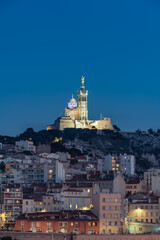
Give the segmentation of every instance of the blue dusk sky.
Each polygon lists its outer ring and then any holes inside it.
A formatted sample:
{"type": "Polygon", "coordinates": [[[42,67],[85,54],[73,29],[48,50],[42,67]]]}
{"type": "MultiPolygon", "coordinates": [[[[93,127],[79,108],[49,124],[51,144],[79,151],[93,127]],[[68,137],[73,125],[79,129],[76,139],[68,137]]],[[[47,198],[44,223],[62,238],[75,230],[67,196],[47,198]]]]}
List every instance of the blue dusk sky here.
{"type": "Polygon", "coordinates": [[[160,0],[154,0],[45,0],[0,0],[0,134],[15,136],[22,132],[28,127],[32,127],[37,131],[46,128],[47,124],[52,124],[57,117],[64,115],[64,109],[72,94],[76,97],[81,83],[81,75],[85,76],[85,86],[89,93],[88,98],[89,119],[99,119],[101,115],[111,117],[112,123],[117,125],[123,130],[133,131],[137,129],[146,130],[150,127],[154,129],[160,128],[160,0]]]}

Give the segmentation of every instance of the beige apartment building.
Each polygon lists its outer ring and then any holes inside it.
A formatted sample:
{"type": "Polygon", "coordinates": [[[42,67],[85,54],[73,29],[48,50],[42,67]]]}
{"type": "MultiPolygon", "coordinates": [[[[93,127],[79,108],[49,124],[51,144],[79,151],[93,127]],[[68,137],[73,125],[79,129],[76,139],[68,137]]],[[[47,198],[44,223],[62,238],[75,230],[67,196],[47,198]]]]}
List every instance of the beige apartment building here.
{"type": "Polygon", "coordinates": [[[132,196],[131,202],[129,204],[129,221],[132,222],[138,222],[145,223],[158,224],[160,221],[160,211],[159,213],[160,205],[160,198],[157,197],[153,195],[148,196],[148,195],[140,193],[137,194],[132,196]]]}
{"type": "Polygon", "coordinates": [[[92,201],[91,194],[91,189],[89,188],[79,189],[73,188],[73,190],[72,188],[64,190],[63,194],[64,208],[66,210],[90,210],[91,206],[92,208],[92,204],[91,199],[92,201]]]}
{"type": "Polygon", "coordinates": [[[152,192],[152,182],[153,176],[160,176],[160,169],[151,169],[146,172],[144,172],[144,183],[146,188],[146,192],[152,192]]]}
{"type": "Polygon", "coordinates": [[[105,193],[101,192],[103,193],[97,193],[93,195],[93,207],[92,211],[99,219],[99,233],[102,234],[120,234],[124,232],[125,218],[123,202],[121,194],[117,193],[105,193]]]}

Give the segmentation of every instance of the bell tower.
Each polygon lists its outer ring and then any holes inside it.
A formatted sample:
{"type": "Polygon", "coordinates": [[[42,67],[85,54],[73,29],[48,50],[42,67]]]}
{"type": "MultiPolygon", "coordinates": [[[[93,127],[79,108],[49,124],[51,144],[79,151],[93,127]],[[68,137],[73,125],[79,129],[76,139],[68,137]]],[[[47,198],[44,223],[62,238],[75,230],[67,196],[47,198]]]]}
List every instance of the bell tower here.
{"type": "Polygon", "coordinates": [[[81,85],[80,92],[78,92],[78,101],[79,115],[79,119],[77,120],[88,120],[88,112],[87,103],[88,103],[87,101],[88,91],[85,91],[84,81],[84,77],[82,75],[81,81],[81,85]]]}

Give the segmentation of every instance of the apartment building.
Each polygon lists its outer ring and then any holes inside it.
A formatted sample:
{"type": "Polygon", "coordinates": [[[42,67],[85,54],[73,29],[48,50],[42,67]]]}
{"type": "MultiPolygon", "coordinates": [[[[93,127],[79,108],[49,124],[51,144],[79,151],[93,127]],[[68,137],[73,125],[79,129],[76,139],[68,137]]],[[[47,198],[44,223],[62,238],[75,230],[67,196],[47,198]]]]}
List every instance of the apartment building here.
{"type": "Polygon", "coordinates": [[[90,209],[92,204],[91,199],[91,190],[90,188],[86,189],[87,188],[82,189],[74,188],[69,188],[65,190],[64,189],[63,196],[63,204],[64,202],[63,208],[66,210],[88,210],[90,209]]]}
{"type": "Polygon", "coordinates": [[[119,234],[123,233],[124,229],[125,219],[124,209],[123,202],[121,194],[118,194],[103,192],[99,193],[95,193],[93,196],[93,207],[92,211],[99,219],[99,233],[102,234],[119,234]]]}
{"type": "Polygon", "coordinates": [[[160,205],[160,198],[156,196],[152,195],[149,195],[141,193],[134,194],[136,195],[131,196],[129,203],[129,221],[132,222],[136,222],[147,223],[156,224],[160,223],[160,211],[159,213],[160,205]]]}
{"type": "Polygon", "coordinates": [[[56,213],[50,212],[44,212],[32,214],[27,214],[27,216],[24,214],[18,217],[15,222],[15,230],[18,231],[26,232],[30,231],[35,232],[40,232],[47,233],[45,232],[64,233],[69,233],[86,234],[99,233],[99,223],[98,219],[94,214],[89,211],[61,211],[56,213]]]}
{"type": "Polygon", "coordinates": [[[15,218],[22,214],[22,204],[23,194],[21,188],[17,187],[18,188],[12,187],[8,187],[4,192],[4,205],[5,223],[5,227],[8,229],[12,229],[14,224],[15,218]]]}

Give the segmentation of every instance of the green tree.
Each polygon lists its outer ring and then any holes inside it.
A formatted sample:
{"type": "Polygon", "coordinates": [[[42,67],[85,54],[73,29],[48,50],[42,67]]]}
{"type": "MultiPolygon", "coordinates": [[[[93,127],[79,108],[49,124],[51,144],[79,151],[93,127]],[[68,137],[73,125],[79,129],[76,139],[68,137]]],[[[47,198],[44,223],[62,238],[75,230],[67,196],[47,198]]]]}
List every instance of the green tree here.
{"type": "Polygon", "coordinates": [[[148,133],[151,134],[153,134],[154,133],[153,129],[149,128],[151,129],[148,129],[148,133]]]}
{"type": "Polygon", "coordinates": [[[3,161],[1,162],[0,163],[0,170],[3,171],[5,170],[5,165],[3,161]]]}
{"type": "Polygon", "coordinates": [[[121,131],[121,130],[117,125],[113,125],[114,130],[117,131],[121,131]]]}

